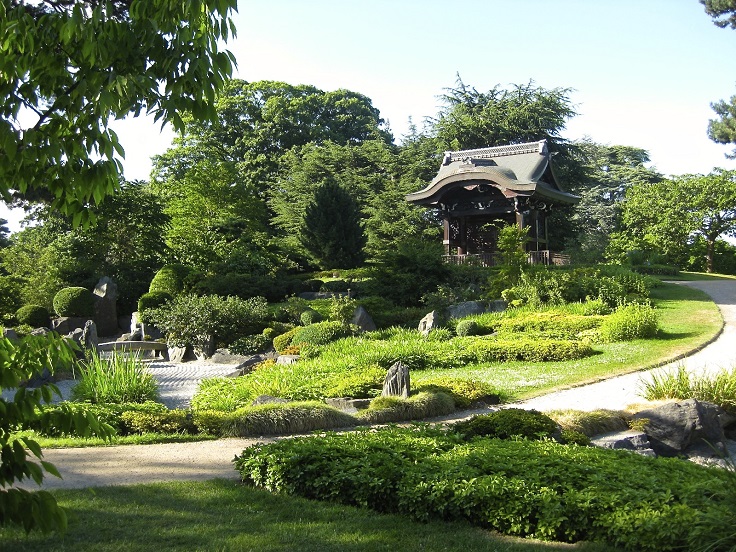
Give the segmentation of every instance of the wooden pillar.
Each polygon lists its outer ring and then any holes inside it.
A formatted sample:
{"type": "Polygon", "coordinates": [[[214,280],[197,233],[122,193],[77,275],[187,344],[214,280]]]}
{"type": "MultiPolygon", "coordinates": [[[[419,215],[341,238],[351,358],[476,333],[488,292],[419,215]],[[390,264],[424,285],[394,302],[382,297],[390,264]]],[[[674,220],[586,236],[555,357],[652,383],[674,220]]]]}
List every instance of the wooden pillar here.
{"type": "Polygon", "coordinates": [[[447,255],[451,254],[450,247],[450,222],[448,217],[443,217],[443,242],[445,254],[447,255]]]}
{"type": "Polygon", "coordinates": [[[467,236],[466,217],[461,217],[458,219],[459,225],[459,240],[457,254],[460,255],[465,255],[467,251],[467,236]]]}

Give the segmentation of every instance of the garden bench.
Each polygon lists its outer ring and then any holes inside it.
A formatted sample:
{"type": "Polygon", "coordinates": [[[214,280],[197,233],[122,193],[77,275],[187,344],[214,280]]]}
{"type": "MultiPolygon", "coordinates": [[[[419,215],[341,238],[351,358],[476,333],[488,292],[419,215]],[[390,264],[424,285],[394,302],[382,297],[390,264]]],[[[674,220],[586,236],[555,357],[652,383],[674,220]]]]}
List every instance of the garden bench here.
{"type": "Polygon", "coordinates": [[[146,351],[148,350],[155,351],[157,357],[160,352],[162,360],[167,361],[169,360],[168,349],[168,344],[150,341],[115,341],[113,342],[99,343],[97,347],[98,351],[146,351]]]}

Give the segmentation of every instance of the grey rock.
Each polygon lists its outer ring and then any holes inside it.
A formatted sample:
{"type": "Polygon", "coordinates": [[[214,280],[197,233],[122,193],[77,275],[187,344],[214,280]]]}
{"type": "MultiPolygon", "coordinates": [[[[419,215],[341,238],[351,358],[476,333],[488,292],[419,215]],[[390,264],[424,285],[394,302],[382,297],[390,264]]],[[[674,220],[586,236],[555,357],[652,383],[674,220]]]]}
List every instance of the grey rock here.
{"type": "Polygon", "coordinates": [[[300,356],[298,355],[279,355],[276,360],[276,364],[281,365],[290,365],[295,363],[299,360],[300,356]]]}
{"type": "Polygon", "coordinates": [[[118,333],[118,321],[116,305],[117,295],[117,286],[108,276],[103,276],[98,282],[93,292],[94,298],[94,319],[100,336],[112,336],[118,333]]]}
{"type": "Polygon", "coordinates": [[[634,418],[644,421],[644,430],[648,436],[652,447],[659,456],[676,456],[689,451],[694,454],[702,454],[703,448],[722,450],[725,437],[719,416],[722,410],[714,404],[699,401],[694,398],[684,401],[666,404],[655,408],[642,411],[635,414],[634,418]]]}
{"type": "Polygon", "coordinates": [[[358,306],[356,309],[350,324],[357,325],[361,332],[367,332],[376,331],[377,328],[372,318],[363,306],[358,306]]]}
{"type": "Polygon", "coordinates": [[[613,432],[597,436],[591,440],[591,444],[602,448],[619,449],[632,451],[647,456],[655,456],[655,451],[651,448],[649,440],[646,434],[639,431],[629,430],[625,431],[613,432]]]}
{"type": "Polygon", "coordinates": [[[418,326],[418,330],[423,336],[427,336],[432,330],[440,326],[441,322],[439,314],[437,311],[432,311],[423,317],[420,321],[418,326]]]}
{"type": "Polygon", "coordinates": [[[393,364],[388,371],[383,384],[382,396],[398,396],[404,398],[408,398],[410,391],[410,381],[409,368],[399,361],[393,364]]]}
{"type": "Polygon", "coordinates": [[[280,398],[267,395],[261,395],[256,397],[250,405],[254,406],[266,404],[281,404],[290,402],[286,399],[280,398]]]}
{"type": "Polygon", "coordinates": [[[485,313],[486,309],[485,306],[481,303],[477,301],[468,301],[452,305],[447,310],[447,316],[451,319],[458,319],[473,315],[485,313]]]}
{"type": "Polygon", "coordinates": [[[502,300],[494,300],[489,303],[486,309],[486,312],[502,312],[506,310],[508,305],[506,301],[502,300]]]}
{"type": "Polygon", "coordinates": [[[50,328],[41,327],[40,328],[36,328],[30,332],[30,335],[37,336],[45,336],[51,332],[50,328]]]}
{"type": "Polygon", "coordinates": [[[362,409],[367,409],[370,403],[370,399],[335,398],[326,398],[325,403],[330,406],[349,413],[354,413],[362,409]]]}
{"type": "Polygon", "coordinates": [[[130,328],[132,321],[132,315],[119,315],[118,318],[118,329],[121,330],[126,330],[130,328]]]}
{"type": "Polygon", "coordinates": [[[85,323],[85,327],[82,329],[82,333],[80,343],[81,346],[86,349],[96,349],[99,342],[98,337],[96,325],[94,321],[89,320],[85,323]]]}
{"type": "Polygon", "coordinates": [[[85,317],[60,317],[52,320],[52,330],[55,331],[61,335],[66,335],[71,333],[76,329],[83,329],[88,319],[85,317]]]}
{"type": "Polygon", "coordinates": [[[352,297],[354,292],[302,292],[297,295],[301,298],[306,300],[327,299],[331,299],[337,297],[352,297]]]}
{"type": "Polygon", "coordinates": [[[238,355],[231,353],[228,349],[224,348],[218,348],[215,352],[210,359],[211,362],[219,364],[239,364],[243,362],[248,359],[251,355],[238,355]]]}
{"type": "Polygon", "coordinates": [[[179,363],[184,362],[190,359],[192,354],[190,349],[186,347],[169,346],[168,349],[169,361],[173,363],[179,363]]]}
{"type": "Polygon", "coordinates": [[[3,337],[14,340],[19,338],[16,332],[11,328],[4,328],[3,331],[3,337]]]}
{"type": "Polygon", "coordinates": [[[202,343],[201,347],[194,347],[194,353],[198,360],[203,360],[208,359],[213,356],[216,350],[216,342],[214,336],[203,336],[202,343]]]}

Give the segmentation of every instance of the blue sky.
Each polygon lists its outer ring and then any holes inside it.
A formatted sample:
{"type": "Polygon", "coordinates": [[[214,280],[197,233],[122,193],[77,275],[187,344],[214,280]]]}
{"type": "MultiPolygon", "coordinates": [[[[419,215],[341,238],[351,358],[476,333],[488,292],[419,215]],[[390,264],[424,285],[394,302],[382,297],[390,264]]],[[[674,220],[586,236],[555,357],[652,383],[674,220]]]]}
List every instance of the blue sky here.
{"type": "MultiPolygon", "coordinates": [[[[544,88],[568,87],[579,115],[569,121],[563,136],[573,140],[587,135],[598,143],[636,146],[649,151],[653,167],[665,174],[707,173],[716,166],[736,170],[736,162],[723,157],[733,147],[718,145],[706,138],[707,121],[715,115],[709,103],[736,95],[736,30],[716,28],[697,0],[370,0],[241,0],[236,18],[238,37],[227,45],[238,59],[237,77],[250,81],[266,79],[316,86],[324,90],[346,88],[367,95],[388,122],[398,140],[406,132],[410,116],[416,124],[437,113],[443,89],[454,85],[458,72],[465,83],[482,91],[531,81],[544,88]]],[[[126,152],[125,175],[127,179],[148,179],[151,155],[167,150],[173,134],[144,118],[115,124],[126,152]]]]}

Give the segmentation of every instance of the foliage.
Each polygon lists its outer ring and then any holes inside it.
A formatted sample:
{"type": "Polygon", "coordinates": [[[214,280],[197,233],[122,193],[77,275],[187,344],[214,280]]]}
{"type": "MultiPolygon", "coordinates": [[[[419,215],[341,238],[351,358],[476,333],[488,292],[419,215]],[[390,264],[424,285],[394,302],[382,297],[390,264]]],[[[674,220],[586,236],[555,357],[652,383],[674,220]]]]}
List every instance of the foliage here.
{"type": "Polygon", "coordinates": [[[121,421],[125,426],[128,434],[161,433],[165,434],[182,433],[196,433],[196,427],[192,419],[191,413],[185,410],[168,410],[160,412],[144,412],[132,410],[128,410],[121,415],[121,421]]]}
{"type": "Polygon", "coordinates": [[[366,240],[357,201],[339,184],[331,181],[326,181],[315,189],[313,199],[306,207],[300,234],[300,242],[321,268],[351,268],[359,266],[364,260],[363,250],[366,240]]]}
{"type": "Polygon", "coordinates": [[[475,380],[446,377],[436,377],[422,380],[419,384],[415,384],[414,390],[418,392],[422,391],[431,392],[442,392],[452,397],[456,408],[460,409],[469,407],[475,403],[480,402],[499,402],[501,398],[491,386],[483,382],[475,380]]]}
{"type": "Polygon", "coordinates": [[[471,319],[463,319],[458,322],[455,328],[455,332],[457,336],[464,337],[469,336],[480,335],[482,332],[480,327],[476,321],[471,319]]]}
{"type": "Polygon", "coordinates": [[[736,369],[724,369],[712,374],[697,375],[688,373],[684,366],[680,365],[676,370],[651,374],[651,379],[641,380],[640,385],[640,393],[646,400],[678,399],[683,400],[694,398],[698,400],[716,404],[728,412],[736,413],[736,369]]]}
{"type": "Polygon", "coordinates": [[[165,291],[154,291],[143,294],[139,299],[137,306],[137,311],[144,322],[147,321],[147,316],[146,311],[150,309],[154,309],[163,305],[172,299],[172,295],[165,291]]]}
{"type": "Polygon", "coordinates": [[[22,281],[17,278],[0,274],[0,323],[7,325],[12,321],[18,309],[22,306],[21,293],[21,289],[22,281]]]}
{"type": "Polygon", "coordinates": [[[428,428],[388,429],[292,439],[246,449],[234,462],[244,480],[271,491],[371,508],[381,512],[400,512],[416,520],[461,520],[506,534],[570,542],[585,540],[611,544],[627,550],[673,550],[685,548],[702,512],[712,514],[722,523],[723,498],[704,492],[707,488],[724,488],[729,474],[670,459],[649,459],[623,452],[555,443],[482,439],[462,444],[452,435],[428,428]]]}
{"type": "Polygon", "coordinates": [[[647,304],[632,303],[620,307],[604,319],[599,329],[604,341],[612,342],[655,337],[659,330],[658,315],[655,309],[647,304]]]}
{"type": "Polygon", "coordinates": [[[346,324],[340,321],[326,321],[299,328],[292,338],[292,343],[302,345],[324,345],[333,341],[356,334],[358,332],[357,327],[346,324]]]}
{"type": "Polygon", "coordinates": [[[353,426],[358,423],[353,417],[336,409],[319,402],[296,402],[283,404],[268,404],[242,408],[223,418],[221,429],[221,435],[228,437],[238,437],[303,433],[319,429],[328,429],[353,426]]]}
{"type": "Polygon", "coordinates": [[[707,271],[713,272],[716,240],[721,237],[736,235],[736,171],[714,169],[709,175],[683,175],[669,180],[632,186],[627,192],[622,214],[623,228],[612,244],[610,254],[613,258],[628,250],[637,249],[662,253],[671,264],[682,265],[686,257],[688,244],[697,236],[702,236],[706,244],[705,258],[707,271]]]}
{"type": "Polygon", "coordinates": [[[29,491],[16,487],[15,483],[31,480],[40,485],[44,477],[44,471],[59,477],[59,473],[51,463],[44,461],[41,449],[35,441],[28,437],[15,438],[15,433],[35,425],[42,427],[55,426],[84,435],[97,434],[107,438],[113,430],[90,415],[77,415],[69,408],[60,407],[47,413],[43,404],[51,402],[53,394],[60,395],[59,389],[52,385],[43,385],[35,389],[21,388],[21,383],[44,370],[52,372],[57,368],[71,368],[75,358],[74,352],[67,341],[51,333],[49,336],[30,336],[15,344],[4,337],[0,337],[0,390],[16,390],[12,398],[0,398],[0,407],[3,413],[0,417],[0,526],[11,525],[21,525],[26,531],[39,530],[46,532],[65,529],[67,522],[65,513],[59,507],[54,497],[46,491],[29,491]],[[40,461],[40,465],[28,460],[32,455],[40,461]]]}
{"type": "Polygon", "coordinates": [[[616,411],[599,409],[591,411],[567,410],[557,410],[545,413],[551,418],[561,427],[563,431],[571,431],[580,433],[588,437],[594,437],[601,434],[617,431],[624,431],[629,428],[628,423],[630,416],[621,411],[616,411]]]}
{"type": "MultiPolygon", "coordinates": [[[[493,339],[476,339],[471,342],[466,342],[465,352],[476,362],[509,362],[514,361],[545,362],[582,359],[595,353],[587,341],[560,340],[541,337],[517,337],[513,339],[509,337],[501,337],[493,339]]],[[[473,338],[458,338],[467,340],[473,338]]]]}
{"type": "Polygon", "coordinates": [[[713,18],[713,23],[719,27],[724,28],[730,25],[732,28],[736,28],[736,2],[733,0],[700,0],[700,3],[704,5],[706,13],[713,18]]]}
{"type": "Polygon", "coordinates": [[[294,335],[299,331],[300,327],[295,327],[273,338],[273,345],[277,352],[281,353],[286,347],[290,346],[293,340],[294,335]]]}
{"type": "Polygon", "coordinates": [[[262,353],[268,350],[271,345],[273,339],[264,334],[257,334],[253,335],[245,336],[234,341],[229,347],[230,352],[237,355],[252,355],[262,353]]]}
{"type": "Polygon", "coordinates": [[[351,322],[356,310],[357,302],[349,296],[333,296],[330,301],[329,310],[329,316],[330,320],[339,322],[347,326],[351,322]]]}
{"type": "Polygon", "coordinates": [[[499,255],[498,271],[489,278],[488,296],[492,299],[500,298],[504,290],[516,284],[521,276],[524,267],[528,266],[527,256],[524,246],[529,228],[520,229],[515,225],[506,225],[499,228],[498,235],[497,248],[499,255]]]}
{"type": "Polygon", "coordinates": [[[74,400],[88,402],[95,404],[108,403],[142,403],[148,401],[155,401],[158,397],[158,386],[153,376],[145,367],[138,357],[124,354],[113,354],[109,359],[103,358],[93,350],[79,368],[80,377],[78,382],[72,390],[72,396],[74,400]]]}
{"type": "Polygon", "coordinates": [[[94,298],[92,292],[85,288],[81,287],[68,287],[60,290],[54,297],[53,304],[55,312],[59,316],[92,317],[94,310],[94,298]]]}
{"type": "Polygon", "coordinates": [[[265,321],[268,315],[266,300],[261,297],[242,299],[234,297],[180,295],[164,305],[148,311],[148,317],[159,328],[167,334],[168,341],[179,346],[190,345],[204,349],[212,337],[216,343],[227,346],[239,338],[259,332],[266,326],[265,321]]]}
{"type": "Polygon", "coordinates": [[[187,277],[193,272],[190,268],[180,264],[169,264],[160,268],[153,277],[149,286],[149,293],[157,292],[158,293],[166,293],[174,297],[186,291],[186,287],[187,277]]]}
{"type": "Polygon", "coordinates": [[[321,314],[313,309],[309,308],[303,312],[300,316],[300,321],[303,326],[307,326],[314,323],[323,321],[323,318],[321,314]]]}
{"type": "Polygon", "coordinates": [[[499,410],[489,414],[479,415],[453,424],[452,430],[462,436],[466,441],[476,437],[488,437],[502,439],[520,438],[533,439],[540,439],[551,438],[558,434],[560,429],[555,421],[549,417],[535,410],[529,410],[511,408],[499,410]]]}
{"type": "MultiPolygon", "coordinates": [[[[126,435],[130,433],[130,429],[123,420],[123,415],[128,412],[138,412],[146,414],[162,414],[168,411],[164,404],[154,401],[147,401],[139,403],[80,403],[64,401],[53,405],[46,406],[44,410],[52,416],[57,416],[60,412],[69,411],[75,415],[84,417],[91,416],[100,422],[109,426],[119,435],[126,435]]],[[[77,436],[73,428],[66,428],[60,425],[44,425],[37,422],[30,425],[32,429],[42,435],[52,437],[77,436]]]]}
{"type": "Polygon", "coordinates": [[[82,206],[99,201],[117,188],[123,150],[107,121],[147,111],[178,129],[184,128],[180,113],[189,111],[199,119],[214,117],[214,96],[232,70],[234,58],[228,51],[219,51],[218,43],[235,33],[229,16],[236,5],[231,0],[173,5],[159,0],[129,4],[121,1],[86,4],[78,2],[4,3],[0,9],[0,35],[13,38],[0,44],[3,78],[0,84],[5,100],[0,114],[0,178],[3,196],[9,197],[11,185],[23,197],[47,197],[55,209],[75,217],[75,223],[84,219],[82,206]]]}
{"type": "Polygon", "coordinates": [[[383,384],[386,374],[386,370],[378,366],[368,366],[359,370],[348,372],[341,378],[337,379],[327,386],[324,393],[326,397],[347,397],[359,399],[360,398],[371,398],[380,394],[382,390],[383,384]]]}
{"type": "Polygon", "coordinates": [[[16,319],[19,324],[26,324],[35,328],[42,327],[48,327],[50,319],[49,311],[45,307],[38,305],[25,305],[16,311],[15,316],[16,319]]]}
{"type": "Polygon", "coordinates": [[[441,391],[421,391],[405,399],[398,397],[377,397],[372,400],[368,409],[358,411],[356,417],[365,423],[379,424],[431,418],[446,415],[455,410],[455,402],[451,396],[441,391]]]}
{"type": "MultiPolygon", "coordinates": [[[[510,316],[488,317],[491,328],[496,332],[502,334],[509,334],[522,333],[527,335],[536,333],[549,338],[562,339],[576,339],[587,330],[598,328],[607,319],[596,315],[581,315],[569,313],[557,309],[553,310],[537,311],[524,308],[510,316]]],[[[485,319],[481,316],[478,320],[485,319]]]]}

